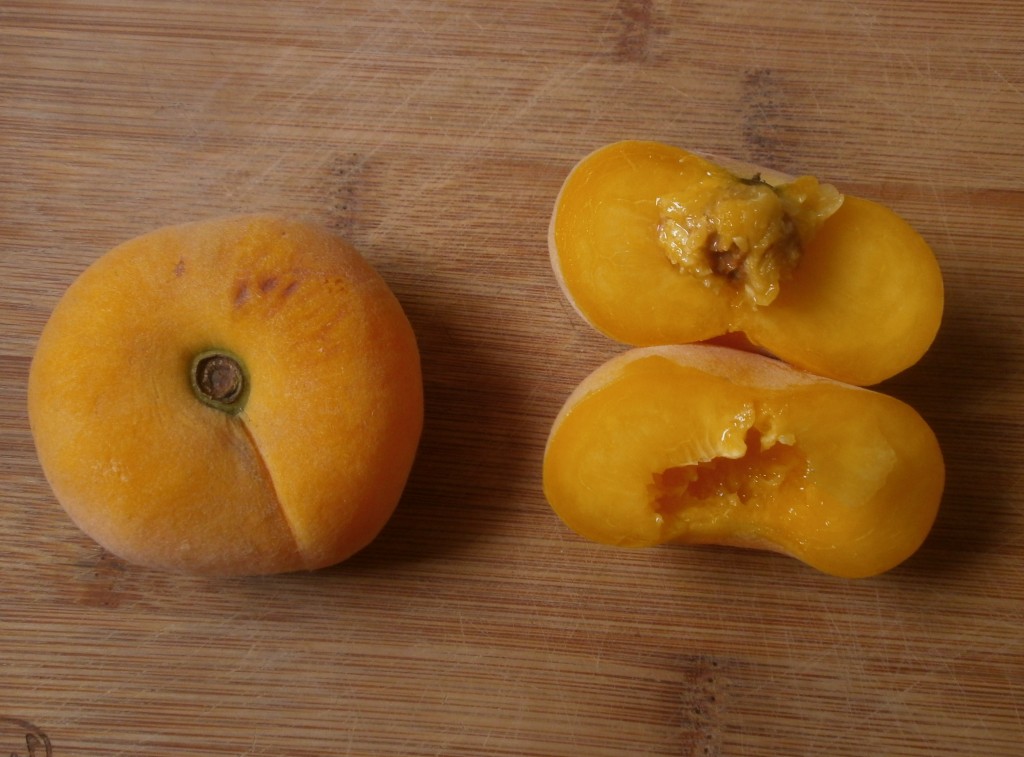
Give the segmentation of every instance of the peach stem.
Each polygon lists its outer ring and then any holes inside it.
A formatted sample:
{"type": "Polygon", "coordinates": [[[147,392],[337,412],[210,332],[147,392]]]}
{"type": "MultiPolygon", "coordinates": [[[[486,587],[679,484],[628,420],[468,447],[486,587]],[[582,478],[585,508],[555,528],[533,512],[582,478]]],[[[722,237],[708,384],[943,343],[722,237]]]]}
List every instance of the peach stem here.
{"type": "Polygon", "coordinates": [[[233,415],[243,410],[248,388],[248,382],[244,369],[237,358],[223,351],[215,350],[201,353],[193,360],[191,368],[191,380],[193,391],[198,399],[209,406],[233,415]]]}

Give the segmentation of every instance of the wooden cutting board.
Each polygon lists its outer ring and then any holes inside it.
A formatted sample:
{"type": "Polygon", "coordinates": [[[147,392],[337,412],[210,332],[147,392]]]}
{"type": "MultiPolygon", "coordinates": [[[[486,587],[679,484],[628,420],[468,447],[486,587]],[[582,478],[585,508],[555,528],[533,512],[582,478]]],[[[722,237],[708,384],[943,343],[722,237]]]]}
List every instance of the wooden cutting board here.
{"type": "Polygon", "coordinates": [[[483,0],[211,3],[188,0],[78,2],[5,1],[0,11],[0,754],[25,756],[354,755],[1018,755],[1024,753],[1024,219],[1024,7],[1017,0],[808,2],[622,0],[492,3],[483,0]],[[609,549],[585,542],[562,526],[542,498],[539,470],[547,428],[567,394],[590,369],[622,349],[587,328],[563,300],[549,269],[545,236],[553,198],[571,165],[590,150],[623,137],[655,139],[820,177],[895,207],[933,244],[946,276],[947,308],[941,335],[922,363],[881,387],[911,403],[933,424],[947,456],[948,484],[940,518],[921,552],[890,574],[860,582],[829,578],[782,556],[720,548],[609,549]],[[56,504],[36,462],[25,411],[25,380],[37,336],[62,291],[85,266],[112,245],[157,226],[220,214],[265,210],[318,220],[350,238],[384,274],[408,310],[423,352],[428,411],[420,457],[399,510],[378,541],[348,563],[316,574],[214,581],[163,575],[129,566],[100,550],[70,524],[56,504]]]}

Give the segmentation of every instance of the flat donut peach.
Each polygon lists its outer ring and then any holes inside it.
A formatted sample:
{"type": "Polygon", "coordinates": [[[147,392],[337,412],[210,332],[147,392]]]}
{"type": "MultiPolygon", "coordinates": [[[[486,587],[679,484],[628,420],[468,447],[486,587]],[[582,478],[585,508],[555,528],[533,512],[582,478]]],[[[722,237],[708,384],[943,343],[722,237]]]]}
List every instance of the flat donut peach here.
{"type": "Polygon", "coordinates": [[[244,216],[166,227],[122,244],[98,259],[69,287],[43,330],[32,364],[28,389],[30,421],[40,462],[58,500],[76,524],[110,552],[143,566],[202,575],[247,575],[322,568],[343,561],[370,543],[393,514],[413,463],[423,423],[423,396],[419,354],[411,324],[385,281],[352,246],[316,225],[270,216],[244,216]]]}

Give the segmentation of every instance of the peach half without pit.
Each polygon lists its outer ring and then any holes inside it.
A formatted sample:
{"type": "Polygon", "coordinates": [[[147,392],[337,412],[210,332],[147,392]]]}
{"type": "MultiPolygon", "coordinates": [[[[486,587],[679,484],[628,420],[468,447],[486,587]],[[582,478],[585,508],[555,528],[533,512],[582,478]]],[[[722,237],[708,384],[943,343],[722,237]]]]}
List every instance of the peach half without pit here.
{"type": "Polygon", "coordinates": [[[591,541],[622,547],[648,547],[667,543],[724,545],[781,552],[831,575],[858,579],[887,571],[910,557],[922,545],[938,513],[945,478],[943,457],[934,433],[915,409],[887,395],[803,372],[773,358],[724,347],[700,344],[634,348],[609,360],[586,377],[567,399],[552,426],[543,461],[543,486],[548,502],[566,524],[591,541]]]}

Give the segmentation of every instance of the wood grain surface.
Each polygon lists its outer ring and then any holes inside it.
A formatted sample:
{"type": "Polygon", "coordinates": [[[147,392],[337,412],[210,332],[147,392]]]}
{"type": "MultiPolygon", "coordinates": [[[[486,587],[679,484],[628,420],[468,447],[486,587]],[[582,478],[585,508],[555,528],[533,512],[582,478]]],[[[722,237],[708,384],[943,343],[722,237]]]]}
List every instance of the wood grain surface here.
{"type": "Polygon", "coordinates": [[[0,754],[65,757],[411,755],[941,755],[1004,756],[1024,754],[1024,146],[1024,7],[1017,0],[808,2],[604,0],[553,3],[415,0],[240,2],[3,0],[0,14],[0,754]],[[720,548],[609,549],[585,542],[563,527],[542,498],[539,469],[548,426],[573,385],[621,347],[590,331],[560,296],[548,264],[545,230],[554,197],[572,164],[592,149],[620,138],[654,139],[820,177],[895,207],[933,244],[946,276],[947,306],[943,329],[924,361],[881,387],[916,406],[935,428],[947,456],[948,484],[940,517],[924,548],[903,566],[870,581],[835,580],[779,555],[720,548]],[[26,377],[37,336],[64,289],[86,265],[116,243],[163,224],[261,209],[321,221],[351,239],[383,273],[407,309],[423,353],[428,410],[420,456],[398,513],[373,545],[344,565],[314,574],[214,582],[137,570],[100,550],[64,517],[38,467],[26,417],[26,377]]]}

